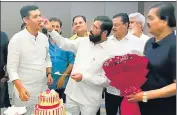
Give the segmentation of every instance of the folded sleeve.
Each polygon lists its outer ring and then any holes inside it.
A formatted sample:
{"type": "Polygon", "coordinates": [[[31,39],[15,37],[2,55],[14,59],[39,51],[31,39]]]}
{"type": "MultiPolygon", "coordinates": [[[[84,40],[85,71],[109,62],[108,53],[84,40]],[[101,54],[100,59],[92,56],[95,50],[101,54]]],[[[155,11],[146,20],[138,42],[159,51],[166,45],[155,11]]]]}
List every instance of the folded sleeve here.
{"type": "Polygon", "coordinates": [[[87,73],[83,74],[82,82],[90,85],[98,85],[104,87],[110,86],[109,85],[110,81],[105,75],[104,71],[102,70],[104,72],[102,72],[98,74],[92,74],[88,73],[90,74],[87,73]]]}
{"type": "Polygon", "coordinates": [[[68,64],[74,64],[75,57],[73,52],[68,52],[70,51],[67,52],[68,56],[68,64]]]}

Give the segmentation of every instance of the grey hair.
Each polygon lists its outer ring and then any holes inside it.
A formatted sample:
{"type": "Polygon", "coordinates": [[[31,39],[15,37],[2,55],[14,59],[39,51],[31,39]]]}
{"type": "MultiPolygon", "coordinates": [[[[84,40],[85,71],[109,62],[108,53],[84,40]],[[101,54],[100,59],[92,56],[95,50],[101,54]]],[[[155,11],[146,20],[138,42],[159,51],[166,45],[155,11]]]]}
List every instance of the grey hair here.
{"type": "Polygon", "coordinates": [[[142,26],[143,29],[145,25],[145,18],[141,13],[135,12],[137,13],[131,13],[129,16],[129,18],[135,18],[136,22],[140,22],[142,26]]]}

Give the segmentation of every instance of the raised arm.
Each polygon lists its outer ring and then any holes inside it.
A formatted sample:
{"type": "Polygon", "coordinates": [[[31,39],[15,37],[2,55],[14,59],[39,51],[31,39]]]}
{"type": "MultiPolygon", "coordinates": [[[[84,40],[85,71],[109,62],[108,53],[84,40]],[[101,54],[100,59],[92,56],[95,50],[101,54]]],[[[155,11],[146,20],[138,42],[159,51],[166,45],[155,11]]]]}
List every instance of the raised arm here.
{"type": "Polygon", "coordinates": [[[64,50],[69,51],[76,53],[77,51],[77,50],[80,40],[70,40],[67,38],[65,38],[59,34],[59,33],[54,30],[53,29],[51,24],[50,21],[46,20],[45,24],[44,22],[44,26],[48,31],[48,32],[51,37],[56,43],[58,46],[59,47],[64,50]]]}

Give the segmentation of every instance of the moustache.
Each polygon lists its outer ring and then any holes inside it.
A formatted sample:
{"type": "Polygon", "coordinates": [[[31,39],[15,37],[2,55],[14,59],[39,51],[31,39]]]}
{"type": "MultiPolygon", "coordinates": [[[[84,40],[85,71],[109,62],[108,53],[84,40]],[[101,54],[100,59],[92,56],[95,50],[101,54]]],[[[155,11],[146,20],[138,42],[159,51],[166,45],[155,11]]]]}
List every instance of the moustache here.
{"type": "Polygon", "coordinates": [[[90,35],[93,35],[92,31],[90,31],[90,35]]]}
{"type": "Polygon", "coordinates": [[[117,30],[116,29],[112,29],[112,32],[116,32],[117,30]]]}

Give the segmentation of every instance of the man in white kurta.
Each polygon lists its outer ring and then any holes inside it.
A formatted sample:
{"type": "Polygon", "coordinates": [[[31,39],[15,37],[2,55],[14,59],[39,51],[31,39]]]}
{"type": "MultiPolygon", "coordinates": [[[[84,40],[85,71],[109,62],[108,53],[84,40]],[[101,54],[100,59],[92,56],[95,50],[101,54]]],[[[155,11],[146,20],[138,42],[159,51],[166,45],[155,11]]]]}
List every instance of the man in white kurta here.
{"type": "MultiPolygon", "coordinates": [[[[112,29],[113,35],[109,37],[107,41],[105,43],[104,48],[108,50],[108,52],[112,54],[113,55],[119,56],[124,55],[130,53],[138,53],[142,54],[144,50],[144,45],[145,45],[144,41],[143,41],[137,37],[129,33],[128,32],[129,22],[129,18],[127,14],[125,13],[119,13],[114,16],[112,20],[113,22],[113,27],[112,29]]],[[[120,91],[117,89],[111,86],[109,86],[106,91],[105,94],[105,103],[106,111],[107,115],[115,115],[120,114],[120,111],[119,111],[122,100],[122,97],[120,97],[120,91]]]]}
{"type": "Polygon", "coordinates": [[[25,101],[23,102],[19,99],[19,95],[17,90],[14,86],[15,95],[13,95],[14,100],[13,98],[14,103],[12,103],[16,106],[24,106],[32,104],[37,104],[37,97],[40,93],[41,92],[47,89],[47,82],[46,71],[46,67],[51,67],[50,57],[48,53],[48,46],[49,48],[48,42],[48,38],[42,33],[38,32],[38,36],[36,38],[25,29],[14,35],[10,41],[8,48],[8,59],[7,64],[9,76],[10,80],[13,81],[19,79],[22,83],[25,88],[26,88],[30,95],[30,100],[26,102],[25,101]]]}
{"type": "Polygon", "coordinates": [[[49,49],[48,38],[43,33],[39,32],[41,29],[42,25],[42,21],[41,14],[37,6],[32,5],[29,5],[22,7],[20,11],[21,16],[26,25],[25,29],[15,34],[11,39],[9,43],[8,50],[7,68],[9,75],[10,80],[14,83],[13,104],[16,106],[28,106],[30,107],[37,103],[37,98],[39,94],[47,89],[47,83],[52,83],[51,68],[51,63],[49,54],[48,49],[49,49]]]}
{"type": "MultiPolygon", "coordinates": [[[[104,42],[95,44],[91,42],[89,38],[88,37],[78,38],[75,40],[70,40],[66,38],[64,38],[55,31],[54,30],[52,31],[48,33],[51,35],[52,39],[56,41],[56,42],[62,49],[67,50],[73,51],[76,55],[75,61],[72,72],[71,74],[80,73],[83,75],[82,80],[78,82],[71,78],[69,79],[65,92],[67,97],[66,100],[66,109],[73,115],[79,115],[80,111],[82,115],[95,115],[99,108],[101,103],[103,87],[107,87],[109,83],[109,81],[105,75],[104,71],[102,68],[102,66],[105,60],[109,58],[109,54],[108,54],[107,50],[104,49],[104,42]]],[[[101,23],[100,21],[94,21],[95,25],[93,26],[96,26],[96,22],[101,23]]],[[[112,21],[110,19],[110,21],[106,23],[110,23],[112,25],[112,21]]],[[[110,33],[111,32],[112,26],[109,29],[110,33]]],[[[104,32],[103,31],[102,36],[104,32]]],[[[104,30],[107,31],[109,30],[104,30]]]]}

